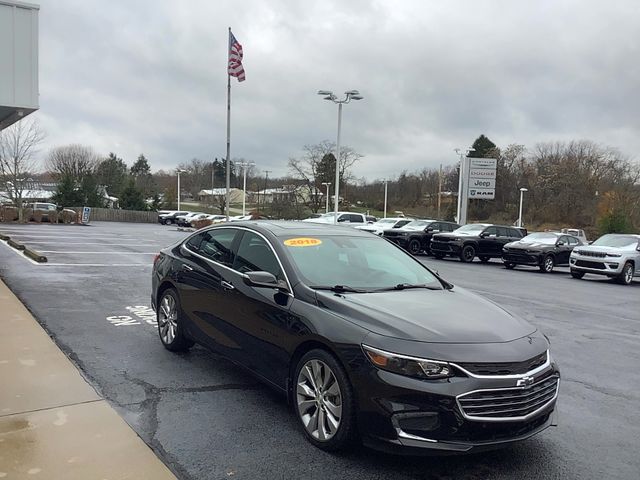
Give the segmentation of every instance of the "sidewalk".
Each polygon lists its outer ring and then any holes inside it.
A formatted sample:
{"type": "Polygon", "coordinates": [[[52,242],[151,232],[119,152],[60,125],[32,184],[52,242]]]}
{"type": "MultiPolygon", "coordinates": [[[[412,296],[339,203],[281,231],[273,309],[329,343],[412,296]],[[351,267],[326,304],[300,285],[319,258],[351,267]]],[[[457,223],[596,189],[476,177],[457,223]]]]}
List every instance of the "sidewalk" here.
{"type": "Polygon", "coordinates": [[[22,304],[0,279],[0,385],[0,479],[7,480],[40,478],[50,480],[132,479],[175,480],[173,475],[154,453],[82,377],[76,368],[58,348],[22,304]]]}

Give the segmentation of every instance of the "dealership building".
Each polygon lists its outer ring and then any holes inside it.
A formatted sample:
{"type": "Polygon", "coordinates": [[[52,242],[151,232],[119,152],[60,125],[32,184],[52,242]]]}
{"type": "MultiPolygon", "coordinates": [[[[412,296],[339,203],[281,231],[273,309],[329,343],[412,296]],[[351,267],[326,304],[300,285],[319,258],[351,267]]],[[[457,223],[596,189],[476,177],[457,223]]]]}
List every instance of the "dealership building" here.
{"type": "Polygon", "coordinates": [[[38,72],[38,21],[39,5],[15,1],[0,0],[0,131],[39,109],[38,72]]]}

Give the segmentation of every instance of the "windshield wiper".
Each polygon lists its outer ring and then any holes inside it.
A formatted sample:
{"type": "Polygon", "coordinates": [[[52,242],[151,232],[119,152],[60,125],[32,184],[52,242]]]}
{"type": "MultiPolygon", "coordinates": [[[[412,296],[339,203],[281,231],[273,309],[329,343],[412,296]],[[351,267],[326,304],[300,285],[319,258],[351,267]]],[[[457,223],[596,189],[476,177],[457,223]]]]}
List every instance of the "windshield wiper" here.
{"type": "Polygon", "coordinates": [[[336,293],[367,293],[369,290],[360,289],[348,286],[342,285],[336,285],[332,286],[310,286],[310,288],[317,290],[327,290],[332,291],[336,293]]]}
{"type": "Polygon", "coordinates": [[[401,283],[394,286],[377,289],[374,291],[392,291],[396,290],[415,289],[419,288],[431,290],[442,290],[442,288],[433,285],[423,284],[417,284],[401,283]]]}

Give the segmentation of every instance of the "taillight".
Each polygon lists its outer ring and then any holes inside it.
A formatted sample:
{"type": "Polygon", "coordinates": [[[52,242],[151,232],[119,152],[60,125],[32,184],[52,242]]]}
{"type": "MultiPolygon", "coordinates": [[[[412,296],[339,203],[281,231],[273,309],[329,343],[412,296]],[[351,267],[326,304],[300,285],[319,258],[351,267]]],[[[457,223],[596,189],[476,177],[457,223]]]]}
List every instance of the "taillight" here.
{"type": "Polygon", "coordinates": [[[157,253],[154,258],[153,264],[155,267],[155,265],[161,257],[161,253],[157,253]]]}

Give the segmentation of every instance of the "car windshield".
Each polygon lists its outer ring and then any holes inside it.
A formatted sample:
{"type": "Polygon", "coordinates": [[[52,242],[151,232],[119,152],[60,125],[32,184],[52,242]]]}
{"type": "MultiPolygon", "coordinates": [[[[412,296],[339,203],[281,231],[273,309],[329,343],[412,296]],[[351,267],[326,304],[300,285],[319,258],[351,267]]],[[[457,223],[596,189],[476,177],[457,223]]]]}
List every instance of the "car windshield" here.
{"type": "Polygon", "coordinates": [[[408,223],[402,228],[416,228],[423,227],[427,226],[429,222],[425,221],[412,221],[408,223]]]}
{"type": "Polygon", "coordinates": [[[386,218],[377,221],[376,224],[395,224],[398,220],[396,219],[386,218]]]}
{"type": "Polygon", "coordinates": [[[393,288],[399,285],[422,285],[438,289],[443,286],[429,270],[406,253],[384,240],[375,236],[367,237],[317,235],[312,238],[286,238],[282,239],[287,253],[305,283],[309,286],[342,286],[365,291],[393,288]]]}
{"type": "Polygon", "coordinates": [[[464,233],[479,232],[483,230],[488,225],[482,224],[469,224],[461,227],[453,231],[455,232],[452,233],[464,233]]]}
{"type": "Polygon", "coordinates": [[[614,247],[621,248],[628,247],[632,247],[637,245],[639,241],[637,237],[621,235],[608,234],[601,237],[594,241],[592,245],[597,246],[614,247]]]}
{"type": "Polygon", "coordinates": [[[525,243],[539,243],[553,245],[557,242],[558,237],[552,234],[546,233],[533,233],[526,236],[519,241],[525,243]]]}

